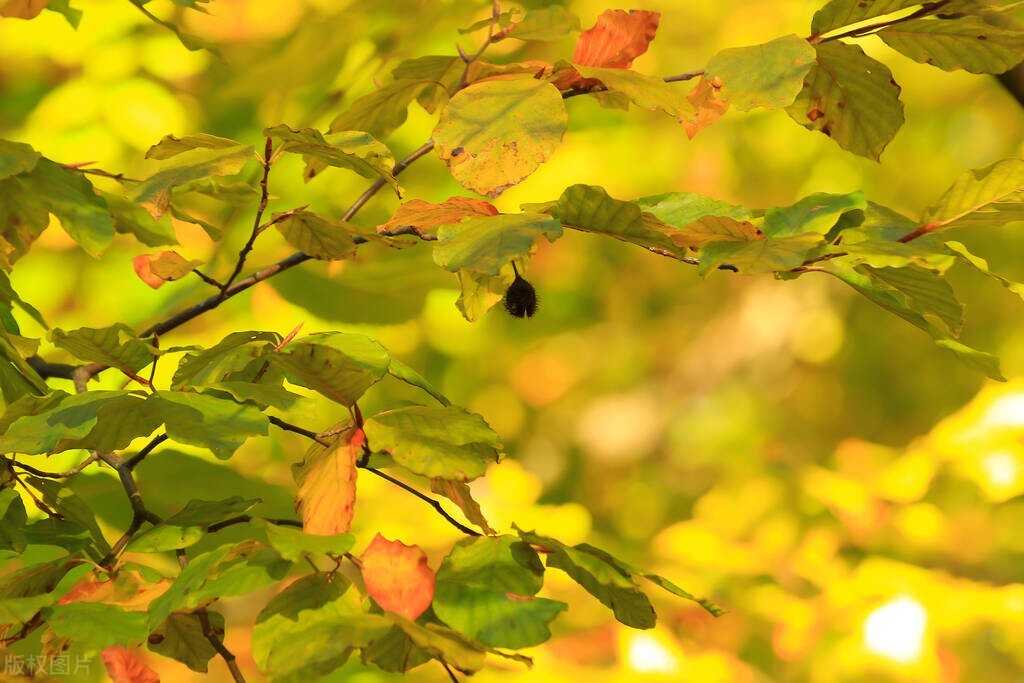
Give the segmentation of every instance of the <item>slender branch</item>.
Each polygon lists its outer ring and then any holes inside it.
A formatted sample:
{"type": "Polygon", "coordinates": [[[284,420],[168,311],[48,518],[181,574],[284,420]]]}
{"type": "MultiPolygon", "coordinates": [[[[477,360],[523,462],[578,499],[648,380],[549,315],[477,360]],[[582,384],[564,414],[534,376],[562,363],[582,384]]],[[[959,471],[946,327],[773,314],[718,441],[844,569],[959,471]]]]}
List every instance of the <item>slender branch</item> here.
{"type": "Polygon", "coordinates": [[[261,231],[260,226],[269,198],[268,181],[272,163],[273,143],[272,138],[268,136],[265,142],[264,156],[261,160],[263,172],[260,182],[260,199],[250,236],[240,251],[233,271],[221,288],[220,297],[225,297],[228,289],[238,276],[244,266],[247,257],[261,231]]]}
{"type": "Polygon", "coordinates": [[[845,31],[837,34],[833,34],[823,38],[818,35],[809,36],[807,40],[813,45],[850,37],[863,37],[885,28],[933,14],[949,3],[950,0],[939,0],[935,2],[925,3],[920,9],[902,17],[882,21],[845,31]]]}
{"type": "Polygon", "coordinates": [[[331,445],[331,443],[316,433],[293,424],[284,421],[274,416],[267,416],[270,423],[284,430],[299,434],[326,447],[331,445]]]}
{"type": "MultiPolygon", "coordinates": [[[[581,95],[607,91],[610,89],[603,84],[598,82],[591,86],[580,88],[574,88],[562,92],[562,98],[567,99],[581,95]]],[[[661,80],[668,83],[687,81],[700,76],[704,74],[704,69],[667,76],[661,80]]]]}
{"type": "Polygon", "coordinates": [[[168,435],[164,433],[155,437],[135,455],[124,461],[124,467],[130,472],[155,449],[160,444],[168,440],[168,435]]]}
{"type": "Polygon", "coordinates": [[[445,519],[452,525],[464,533],[471,536],[482,536],[482,534],[464,525],[457,520],[444,510],[439,501],[419,491],[405,483],[375,468],[369,467],[363,467],[364,470],[370,472],[403,489],[425,502],[432,507],[445,519]]]}
{"type": "Polygon", "coordinates": [[[459,683],[458,679],[455,674],[447,663],[442,660],[438,660],[448,675],[449,678],[452,683],[459,683]]]}
{"type": "Polygon", "coordinates": [[[197,268],[192,271],[195,274],[203,281],[219,290],[223,290],[226,286],[215,279],[205,274],[197,268]]]}
{"type": "Polygon", "coordinates": [[[382,236],[391,237],[409,235],[413,235],[424,241],[436,241],[439,236],[435,233],[428,233],[422,232],[420,228],[410,225],[406,225],[390,230],[381,230],[377,233],[382,236]]]}
{"type": "Polygon", "coordinates": [[[235,657],[231,651],[226,648],[210,621],[207,609],[204,607],[195,612],[199,619],[202,629],[203,634],[210,643],[225,662],[232,676],[233,680],[237,683],[245,683],[245,679],[239,668],[235,657]]]}
{"type": "Polygon", "coordinates": [[[250,515],[241,515],[212,524],[207,527],[207,531],[211,533],[215,532],[227,527],[242,523],[246,523],[254,520],[261,519],[266,522],[280,526],[288,526],[302,528],[302,521],[279,518],[264,518],[254,517],[250,515]]]}
{"type": "Polygon", "coordinates": [[[15,460],[0,456],[0,460],[4,460],[11,465],[38,477],[44,478],[61,479],[70,477],[81,472],[89,465],[96,461],[99,458],[94,454],[72,469],[62,472],[53,472],[43,471],[15,460]]]}
{"type": "Polygon", "coordinates": [[[84,162],[60,164],[60,168],[86,174],[109,178],[121,182],[141,182],[140,180],[128,177],[121,173],[112,173],[101,169],[85,168],[89,165],[96,162],[84,162]]]}
{"type": "Polygon", "coordinates": [[[460,46],[456,45],[457,50],[460,57],[466,65],[455,90],[458,91],[466,87],[471,66],[475,62],[480,58],[495,39],[495,29],[497,25],[500,13],[500,2],[497,0],[492,3],[492,13],[491,20],[488,27],[488,34],[482,45],[472,56],[468,56],[460,46]]]}

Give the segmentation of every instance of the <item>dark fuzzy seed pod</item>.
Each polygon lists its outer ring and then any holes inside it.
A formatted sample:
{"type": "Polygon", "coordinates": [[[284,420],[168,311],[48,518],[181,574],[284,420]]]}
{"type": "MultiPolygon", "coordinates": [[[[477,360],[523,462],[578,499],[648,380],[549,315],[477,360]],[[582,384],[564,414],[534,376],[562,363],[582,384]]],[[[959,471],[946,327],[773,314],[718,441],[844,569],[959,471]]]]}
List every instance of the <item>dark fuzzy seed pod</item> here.
{"type": "Polygon", "coordinates": [[[514,280],[507,290],[504,297],[504,307],[510,315],[518,318],[531,317],[536,313],[538,305],[537,295],[533,286],[517,273],[514,280]]]}

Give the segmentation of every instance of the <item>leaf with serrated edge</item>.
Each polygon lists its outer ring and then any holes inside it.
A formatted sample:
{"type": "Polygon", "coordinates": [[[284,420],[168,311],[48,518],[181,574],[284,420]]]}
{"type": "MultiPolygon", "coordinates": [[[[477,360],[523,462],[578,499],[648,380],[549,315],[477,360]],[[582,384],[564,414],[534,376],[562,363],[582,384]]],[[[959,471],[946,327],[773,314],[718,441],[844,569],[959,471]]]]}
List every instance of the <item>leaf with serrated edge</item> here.
{"type": "Polygon", "coordinates": [[[413,620],[420,616],[430,605],[434,593],[435,575],[427,563],[426,554],[417,546],[389,540],[378,533],[360,557],[360,570],[367,592],[381,608],[413,620]]]}
{"type": "Polygon", "coordinates": [[[200,133],[179,138],[173,135],[167,135],[156,144],[150,147],[145,154],[145,158],[150,159],[164,160],[195,149],[223,149],[243,146],[243,143],[234,140],[205,133],[200,133]]]}
{"type": "Polygon", "coordinates": [[[665,226],[652,216],[645,218],[639,207],[632,203],[614,199],[601,187],[578,184],[567,188],[556,203],[548,209],[565,227],[609,236],[648,248],[654,247],[674,254],[678,249],[666,233],[665,226]]]}
{"type": "Polygon", "coordinates": [[[722,50],[711,58],[705,70],[705,78],[714,81],[717,77],[721,82],[719,96],[740,111],[748,111],[756,107],[779,108],[789,105],[802,88],[803,80],[815,59],[815,49],[805,40],[793,34],[759,45],[722,50]]]}
{"type": "Polygon", "coordinates": [[[195,180],[203,179],[216,175],[232,175],[239,172],[246,163],[254,158],[254,148],[249,146],[210,150],[194,150],[185,153],[177,160],[138,184],[129,197],[134,201],[144,205],[154,218],[159,218],[170,208],[171,192],[174,188],[195,180]]]}
{"type": "Polygon", "coordinates": [[[932,231],[943,228],[979,225],[997,225],[1009,220],[1024,220],[1024,213],[1021,209],[1024,204],[1024,159],[1008,158],[978,169],[973,169],[962,174],[940,198],[936,204],[928,208],[922,217],[922,221],[932,231]],[[1016,213],[1007,218],[1006,213],[1015,209],[1016,213]]]}

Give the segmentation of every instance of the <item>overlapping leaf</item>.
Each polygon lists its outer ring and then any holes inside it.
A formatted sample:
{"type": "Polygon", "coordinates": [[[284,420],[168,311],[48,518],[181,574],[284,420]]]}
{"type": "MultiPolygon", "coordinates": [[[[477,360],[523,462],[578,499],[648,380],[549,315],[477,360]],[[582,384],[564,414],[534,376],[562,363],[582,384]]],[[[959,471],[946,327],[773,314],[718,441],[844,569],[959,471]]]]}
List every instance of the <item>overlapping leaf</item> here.
{"type": "Polygon", "coordinates": [[[812,30],[815,35],[820,35],[838,28],[876,17],[896,12],[903,9],[916,6],[922,3],[918,0],[830,0],[827,4],[816,12],[812,20],[812,30]]]}
{"type": "Polygon", "coordinates": [[[303,522],[303,530],[309,534],[331,536],[348,532],[353,518],[356,493],[357,470],[356,463],[361,455],[365,437],[362,430],[355,429],[338,436],[329,447],[315,442],[308,450],[302,462],[293,466],[293,475],[298,486],[297,507],[303,522]]]}
{"type": "Polygon", "coordinates": [[[283,150],[302,155],[307,164],[304,177],[308,180],[328,166],[350,169],[367,178],[383,178],[400,194],[400,189],[392,173],[395,162],[390,150],[368,133],[357,130],[346,130],[330,134],[326,137],[316,129],[308,128],[294,130],[284,124],[264,129],[264,135],[281,140],[283,150]]]}
{"type": "Polygon", "coordinates": [[[927,209],[922,217],[922,223],[934,231],[948,227],[991,226],[1001,225],[1007,222],[1024,220],[1024,159],[1008,158],[978,169],[971,170],[961,175],[939,199],[937,203],[927,209]]]}
{"type": "Polygon", "coordinates": [[[340,333],[308,335],[290,344],[281,352],[270,356],[272,362],[282,369],[293,383],[309,388],[332,400],[350,407],[368,388],[381,379],[386,372],[389,364],[389,356],[384,348],[374,341],[361,335],[340,333]]]}
{"type": "Polygon", "coordinates": [[[902,22],[885,27],[876,34],[889,46],[916,61],[931,64],[945,70],[961,69],[974,73],[1002,73],[1024,60],[1024,33],[1019,26],[1015,29],[998,27],[987,22],[980,16],[965,15],[954,18],[926,18],[902,22]]]}
{"type": "Polygon", "coordinates": [[[175,251],[164,251],[157,254],[141,254],[133,258],[133,267],[139,278],[153,289],[158,289],[166,283],[180,279],[195,270],[203,262],[198,260],[187,260],[175,251]]]}
{"type": "Polygon", "coordinates": [[[764,44],[723,50],[713,56],[706,67],[704,77],[712,81],[721,80],[719,97],[741,111],[748,111],[756,107],[779,108],[789,105],[802,88],[804,78],[815,60],[815,50],[806,40],[794,35],[788,35],[764,44]]]}
{"type": "Polygon", "coordinates": [[[298,211],[291,214],[286,218],[275,223],[277,229],[293,247],[315,258],[329,260],[348,258],[355,254],[358,245],[353,239],[358,233],[356,226],[346,221],[330,219],[308,211],[298,211]]]}
{"type": "Polygon", "coordinates": [[[498,215],[500,211],[492,204],[484,200],[468,197],[456,196],[439,203],[434,203],[416,199],[403,203],[387,222],[377,226],[378,233],[391,233],[403,229],[409,229],[419,236],[440,226],[457,223],[466,218],[492,216],[498,215]]]}
{"type": "Polygon", "coordinates": [[[438,230],[438,240],[433,252],[435,262],[450,271],[470,270],[481,275],[498,275],[503,267],[514,259],[530,252],[541,234],[551,242],[561,236],[562,225],[550,216],[537,213],[522,213],[468,218],[458,223],[442,225],[438,230]]]}
{"type": "Polygon", "coordinates": [[[252,145],[243,145],[216,149],[196,149],[178,154],[178,158],[153,175],[139,183],[129,196],[132,200],[143,205],[154,218],[160,218],[170,207],[172,190],[193,181],[216,176],[231,175],[239,172],[246,163],[255,158],[252,145]]]}

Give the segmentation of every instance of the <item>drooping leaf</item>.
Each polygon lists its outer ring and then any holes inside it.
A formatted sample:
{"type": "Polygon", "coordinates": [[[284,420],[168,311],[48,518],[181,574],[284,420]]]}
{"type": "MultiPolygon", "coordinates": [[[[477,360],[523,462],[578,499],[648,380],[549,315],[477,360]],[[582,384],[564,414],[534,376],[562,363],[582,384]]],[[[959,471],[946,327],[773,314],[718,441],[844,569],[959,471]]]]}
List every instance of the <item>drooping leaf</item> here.
{"type": "Polygon", "coordinates": [[[911,306],[922,313],[933,316],[942,322],[947,332],[957,337],[963,325],[963,307],[956,299],[952,288],[947,280],[934,271],[914,265],[910,265],[902,268],[862,266],[864,270],[872,277],[883,282],[904,295],[911,306]]]}
{"type": "Polygon", "coordinates": [[[485,659],[485,649],[478,643],[472,642],[457,631],[434,623],[428,623],[422,626],[398,614],[387,615],[415,648],[449,665],[456,670],[470,675],[483,667],[485,659]]]}
{"type": "Polygon", "coordinates": [[[220,342],[210,348],[186,354],[181,360],[172,380],[172,388],[178,389],[186,385],[199,387],[214,384],[223,380],[232,373],[243,370],[256,358],[275,347],[281,340],[280,336],[273,332],[240,331],[231,333],[220,342]]]}
{"type": "Polygon", "coordinates": [[[594,26],[582,32],[577,41],[572,60],[573,64],[581,66],[594,66],[627,69],[632,65],[633,60],[646,52],[657,31],[660,18],[660,13],[642,10],[605,10],[597,19],[594,26]]]}
{"type": "Polygon", "coordinates": [[[356,493],[357,469],[356,464],[362,453],[365,436],[361,429],[356,428],[337,437],[329,447],[315,443],[308,449],[302,462],[293,466],[293,476],[298,486],[297,507],[303,523],[303,530],[309,534],[331,536],[348,532],[353,518],[356,493]]]}
{"type": "Polygon", "coordinates": [[[693,193],[666,193],[632,201],[644,212],[653,215],[668,227],[665,232],[677,247],[696,249],[711,241],[748,240],[757,238],[758,230],[753,224],[747,221],[751,214],[746,208],[693,193]]]}
{"type": "Polygon", "coordinates": [[[560,222],[547,215],[534,213],[522,213],[468,218],[458,223],[443,225],[438,229],[438,240],[433,252],[434,262],[450,271],[469,270],[485,275],[498,275],[503,267],[514,259],[530,252],[538,238],[543,235],[551,242],[561,236],[562,228],[560,222]]]}
{"type": "Polygon", "coordinates": [[[719,241],[706,244],[701,250],[699,273],[703,276],[722,264],[727,263],[733,266],[742,274],[754,274],[786,271],[801,265],[811,251],[825,242],[821,234],[813,233],[801,233],[784,237],[755,239],[748,241],[719,241]]]}
{"type": "Polygon", "coordinates": [[[549,623],[566,607],[565,603],[534,597],[543,584],[543,567],[534,550],[513,535],[468,538],[458,542],[442,563],[437,573],[433,606],[435,614],[450,627],[484,644],[496,647],[520,648],[538,644],[550,638],[549,623]]]}
{"type": "Polygon", "coordinates": [[[426,476],[467,481],[483,475],[488,463],[497,461],[502,447],[497,436],[480,416],[455,407],[410,406],[382,412],[366,420],[365,429],[370,447],[376,451],[388,451],[397,463],[416,473],[426,476]]]}
{"type": "Polygon", "coordinates": [[[788,35],[760,45],[722,50],[710,59],[706,68],[704,77],[713,81],[717,78],[721,81],[719,97],[741,111],[748,111],[756,107],[781,108],[790,104],[802,88],[803,80],[815,59],[815,50],[806,40],[794,35],[788,35]]]}
{"type": "Polygon", "coordinates": [[[378,233],[390,233],[403,228],[411,229],[415,234],[422,236],[426,232],[443,225],[454,224],[471,217],[499,215],[497,208],[492,204],[484,200],[474,198],[457,196],[438,204],[416,199],[403,203],[387,222],[377,226],[378,233]]]}
{"type": "Polygon", "coordinates": [[[164,168],[138,184],[130,195],[132,200],[143,205],[155,219],[160,218],[170,207],[172,190],[189,182],[214,176],[231,175],[239,172],[246,163],[254,158],[254,148],[250,145],[210,150],[197,149],[180,154],[178,159],[168,164],[164,168]]]}
{"type": "Polygon", "coordinates": [[[656,622],[656,615],[648,598],[638,587],[631,573],[611,562],[606,561],[604,554],[585,544],[569,547],[551,538],[519,530],[519,536],[527,543],[545,548],[545,565],[562,570],[591,594],[612,610],[617,620],[631,627],[643,629],[652,628],[656,622]]]}
{"type": "MultiPolygon", "coordinates": [[[[154,630],[148,641],[148,649],[160,655],[174,659],[183,663],[191,670],[203,673],[208,671],[209,661],[217,655],[216,650],[205,635],[198,615],[186,613],[173,613],[154,630]]],[[[208,611],[208,618],[211,626],[215,632],[224,630],[224,618],[219,612],[208,611]]]]}
{"type": "Polygon", "coordinates": [[[173,251],[163,251],[158,254],[141,254],[133,258],[133,267],[138,277],[149,286],[154,289],[160,288],[167,282],[178,280],[190,273],[204,262],[197,260],[187,260],[179,254],[173,251]]]}
{"type": "Polygon", "coordinates": [[[961,69],[974,73],[1000,74],[1024,60],[1024,32],[996,26],[986,22],[981,16],[973,16],[968,14],[954,18],[925,18],[902,22],[886,27],[876,33],[889,46],[916,61],[931,64],[948,71],[961,69]]]}
{"type": "Polygon", "coordinates": [[[24,528],[27,524],[27,512],[18,492],[12,487],[0,489],[0,550],[20,553],[24,551],[26,543],[24,528]]]}
{"type": "Polygon", "coordinates": [[[145,208],[118,195],[101,191],[100,196],[104,199],[114,221],[114,230],[119,234],[130,234],[147,246],[152,247],[179,244],[170,218],[166,214],[157,220],[153,218],[145,208]]]}
{"type": "Polygon", "coordinates": [[[438,89],[438,84],[431,80],[416,78],[400,78],[371,93],[353,102],[347,110],[333,119],[329,128],[330,132],[361,130],[367,132],[378,140],[386,138],[405,122],[409,105],[426,92],[433,92],[438,89]]]}
{"type": "Polygon", "coordinates": [[[811,130],[822,132],[848,151],[876,160],[904,122],[903,105],[899,98],[901,90],[885,65],[867,56],[860,47],[839,41],[832,41],[816,45],[816,62],[805,78],[803,88],[786,111],[798,123],[811,130]]]}
{"type": "Polygon", "coordinates": [[[961,243],[953,241],[945,242],[945,248],[957,255],[961,261],[971,266],[978,271],[994,279],[1023,300],[1024,300],[1024,284],[1011,281],[991,271],[986,260],[973,254],[961,243]]]}
{"type": "Polygon", "coordinates": [[[396,359],[392,358],[388,368],[388,373],[394,377],[410,385],[421,389],[437,400],[441,405],[446,406],[451,405],[450,401],[432,384],[415,369],[396,359]]]}
{"type": "Polygon", "coordinates": [[[557,89],[549,83],[526,76],[510,76],[472,84],[454,95],[442,112],[433,137],[439,157],[447,163],[454,177],[462,186],[486,196],[495,197],[527,177],[554,152],[567,128],[567,116],[563,100],[557,89]]]}
{"type": "Polygon", "coordinates": [[[40,159],[42,155],[33,149],[30,145],[0,138],[0,180],[10,176],[32,171],[40,159]]]}
{"type": "Polygon", "coordinates": [[[243,143],[234,140],[205,133],[200,133],[179,138],[173,135],[167,135],[156,144],[150,147],[145,154],[145,158],[150,159],[165,160],[186,152],[198,149],[222,149],[242,147],[243,143]]]}
{"type": "Polygon", "coordinates": [[[30,354],[26,354],[24,348],[26,343],[30,344],[35,341],[4,332],[0,332],[0,391],[6,403],[10,403],[27,394],[40,395],[48,393],[50,389],[42,378],[25,359],[30,354]]]}
{"type": "Polygon", "coordinates": [[[293,383],[309,388],[332,400],[350,407],[371,386],[383,377],[389,364],[389,356],[386,350],[376,342],[362,335],[338,333],[310,335],[290,344],[281,352],[270,356],[272,362],[282,369],[293,383]]]}
{"type": "Polygon", "coordinates": [[[426,554],[416,545],[409,546],[399,541],[390,541],[378,533],[360,557],[360,571],[368,593],[381,608],[414,620],[427,610],[433,598],[435,581],[435,575],[428,565],[426,554]]]}
{"type": "Polygon", "coordinates": [[[692,106],[695,112],[693,119],[684,119],[682,123],[689,139],[693,139],[697,133],[717,122],[725,113],[730,103],[720,96],[719,80],[712,80],[702,76],[695,87],[687,96],[687,100],[692,106]]]}
{"type": "MultiPolygon", "coordinates": [[[[326,218],[308,211],[297,211],[274,225],[291,245],[315,258],[328,260],[349,258],[355,254],[358,245],[353,239],[358,233],[356,226],[345,221],[326,218]]],[[[275,218],[280,214],[274,214],[275,218]]]]}
{"type": "Polygon", "coordinates": [[[680,251],[666,233],[663,224],[652,216],[645,216],[634,203],[612,199],[603,188],[597,186],[573,185],[566,189],[558,200],[548,211],[566,227],[593,233],[603,234],[647,248],[655,248],[674,254],[680,251]]]}
{"type": "Polygon", "coordinates": [[[59,328],[54,328],[50,333],[50,340],[57,346],[65,349],[79,359],[103,364],[121,369],[126,372],[133,374],[151,362],[160,353],[152,345],[136,337],[132,329],[121,323],[105,328],[81,328],[65,332],[59,328]]]}
{"type": "Polygon", "coordinates": [[[154,403],[164,423],[168,435],[173,441],[207,448],[220,458],[230,457],[250,436],[267,434],[269,423],[266,416],[253,406],[239,403],[207,393],[193,392],[157,391],[147,399],[147,403],[154,403]]]}
{"type": "Polygon", "coordinates": [[[954,339],[949,338],[935,339],[935,344],[941,348],[948,350],[955,354],[959,360],[969,367],[978,371],[995,380],[1005,382],[1006,378],[1001,372],[999,360],[996,356],[970,347],[954,339]]]}
{"type": "Polygon", "coordinates": [[[1024,220],[1024,159],[1008,158],[993,163],[987,166],[964,172],[939,199],[937,203],[927,209],[922,217],[922,221],[932,232],[950,227],[983,226],[998,226],[1010,221],[1024,220]]]}
{"type": "Polygon", "coordinates": [[[812,32],[816,35],[820,35],[836,29],[876,17],[886,15],[907,8],[922,4],[919,0],[830,0],[827,4],[817,11],[812,20],[812,32]]]}
{"type": "Polygon", "coordinates": [[[668,83],[661,79],[626,69],[618,68],[577,66],[577,71],[586,78],[599,81],[610,90],[623,93],[637,106],[648,109],[659,110],[679,120],[692,119],[696,113],[695,108],[678,89],[676,85],[668,83]]]}
{"type": "Polygon", "coordinates": [[[469,486],[463,481],[441,478],[432,478],[431,483],[431,491],[442,495],[455,503],[462,511],[468,520],[490,535],[496,534],[495,530],[491,528],[483,514],[478,503],[473,497],[469,486]]]}
{"type": "Polygon", "coordinates": [[[461,292],[456,305],[467,321],[474,322],[478,320],[500,301],[514,280],[512,268],[505,268],[498,275],[494,276],[483,274],[470,270],[458,271],[457,276],[461,292]]]}
{"type": "Polygon", "coordinates": [[[284,151],[302,155],[307,164],[307,169],[304,177],[308,180],[328,166],[350,169],[367,178],[384,178],[400,195],[400,189],[392,174],[395,162],[389,149],[369,134],[358,130],[336,132],[326,137],[313,127],[294,130],[284,124],[265,129],[263,134],[281,140],[284,151]]]}

